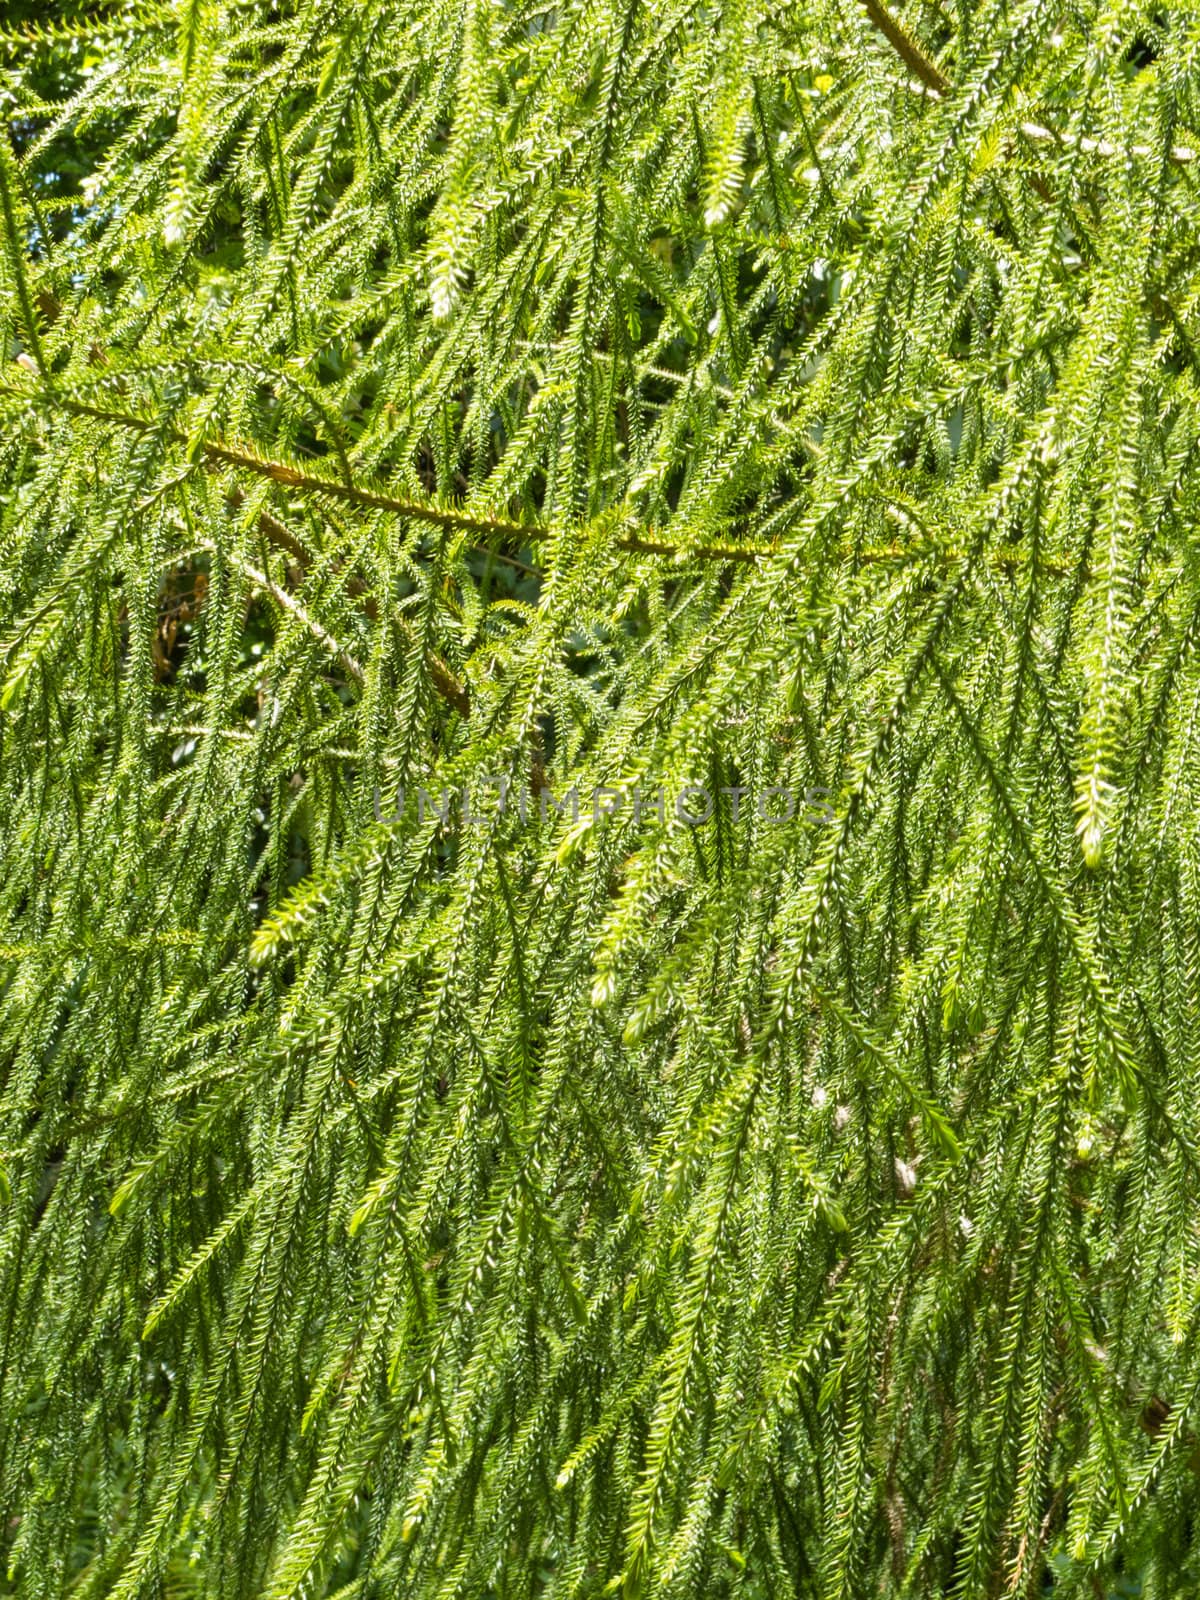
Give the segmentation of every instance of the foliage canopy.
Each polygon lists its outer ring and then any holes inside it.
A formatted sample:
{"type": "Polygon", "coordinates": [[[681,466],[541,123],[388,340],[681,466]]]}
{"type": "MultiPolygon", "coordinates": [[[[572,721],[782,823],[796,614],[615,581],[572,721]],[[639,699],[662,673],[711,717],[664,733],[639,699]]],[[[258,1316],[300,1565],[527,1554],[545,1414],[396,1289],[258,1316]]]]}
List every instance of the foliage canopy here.
{"type": "Polygon", "coordinates": [[[429,1597],[1082,1595],[1199,1590],[1200,758],[1200,247],[1200,11],[1186,4],[935,3],[731,0],[182,0],[64,10],[39,32],[8,6],[0,148],[0,1161],[0,1544],[10,1587],[24,1596],[429,1597]],[[608,816],[557,814],[545,788],[610,789],[608,816]],[[782,789],[830,798],[781,822],[752,799],[782,789]],[[412,805],[417,789],[471,791],[476,816],[412,805]],[[692,826],[671,805],[689,787],[718,796],[711,819],[692,826]]]}

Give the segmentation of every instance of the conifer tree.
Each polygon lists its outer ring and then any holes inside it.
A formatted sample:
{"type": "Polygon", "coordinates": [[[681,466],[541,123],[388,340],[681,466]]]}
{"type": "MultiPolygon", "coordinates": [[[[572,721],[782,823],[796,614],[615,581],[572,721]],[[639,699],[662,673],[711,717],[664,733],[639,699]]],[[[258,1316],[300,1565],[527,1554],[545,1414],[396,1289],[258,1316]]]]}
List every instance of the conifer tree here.
{"type": "Polygon", "coordinates": [[[0,23],[5,131],[0,144],[0,1551],[6,1591],[20,1596],[525,1600],[1195,1595],[1200,1589],[1200,554],[1200,12],[1181,3],[883,0],[128,0],[47,10],[9,0],[0,23]]]}

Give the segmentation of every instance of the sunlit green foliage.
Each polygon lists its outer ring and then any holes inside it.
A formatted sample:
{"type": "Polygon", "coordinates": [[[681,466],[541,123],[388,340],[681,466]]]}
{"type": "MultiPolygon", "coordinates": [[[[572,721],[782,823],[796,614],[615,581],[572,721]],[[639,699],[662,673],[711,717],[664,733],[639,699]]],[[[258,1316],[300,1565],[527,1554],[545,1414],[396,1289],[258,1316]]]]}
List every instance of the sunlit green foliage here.
{"type": "Polygon", "coordinates": [[[10,1592],[35,1597],[534,1597],[1193,1596],[1200,1591],[1200,655],[1200,9],[1129,6],[725,0],[181,0],[83,9],[4,8],[0,188],[0,1553],[10,1592]],[[782,788],[830,797],[780,822],[760,799],[782,788]],[[717,795],[713,817],[693,827],[673,807],[687,787],[717,795]],[[469,788],[474,820],[414,800],[469,788]],[[544,798],[584,795],[578,823],[544,798]]]}

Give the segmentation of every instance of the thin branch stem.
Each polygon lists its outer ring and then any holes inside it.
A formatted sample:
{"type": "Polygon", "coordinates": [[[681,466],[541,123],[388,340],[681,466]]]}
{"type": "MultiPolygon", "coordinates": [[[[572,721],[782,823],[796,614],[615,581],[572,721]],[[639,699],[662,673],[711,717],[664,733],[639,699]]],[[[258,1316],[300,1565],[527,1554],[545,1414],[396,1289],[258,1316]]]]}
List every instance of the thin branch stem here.
{"type": "MultiPolygon", "coordinates": [[[[262,455],[247,447],[220,441],[204,441],[203,452],[208,460],[247,470],[284,487],[392,512],[454,532],[465,532],[481,537],[536,541],[550,539],[554,530],[541,525],[477,516],[390,495],[376,489],[334,481],[262,455]]],[[[753,563],[776,552],[777,546],[740,546],[702,545],[690,548],[637,533],[626,533],[614,541],[615,548],[632,553],[709,561],[753,563]]],[[[117,426],[146,431],[161,425],[135,414],[99,408],[56,392],[43,394],[39,397],[65,410],[117,426]]],[[[921,546],[885,545],[844,553],[861,562],[905,561],[933,555],[945,561],[961,560],[964,552],[951,548],[932,550],[921,546]]],[[[260,527],[266,536],[304,566],[310,556],[285,526],[268,512],[260,514],[260,527]]],[[[993,553],[992,563],[1003,568],[1024,566],[1028,558],[1010,548],[993,553]]],[[[31,398],[27,390],[0,383],[0,394],[31,398]]],[[[1043,560],[1038,567],[1052,574],[1074,569],[1043,560]]],[[[188,435],[171,425],[162,432],[182,443],[188,435]]]]}
{"type": "Polygon", "coordinates": [[[949,81],[879,0],[863,0],[863,6],[870,21],[888,40],[902,60],[927,88],[943,96],[950,92],[951,85],[949,81]]]}
{"type": "MultiPolygon", "coordinates": [[[[943,98],[951,92],[952,84],[880,0],[861,0],[870,21],[887,39],[903,62],[928,90],[943,98]]],[[[1066,134],[1031,121],[1020,123],[1020,131],[1031,143],[1052,144],[1065,148],[1078,147],[1082,152],[1111,157],[1123,155],[1147,157],[1155,153],[1149,145],[1133,145],[1126,150],[1105,140],[1066,134]]],[[[1174,164],[1186,164],[1196,160],[1196,151],[1189,146],[1179,145],[1171,148],[1169,158],[1174,164]]]]}

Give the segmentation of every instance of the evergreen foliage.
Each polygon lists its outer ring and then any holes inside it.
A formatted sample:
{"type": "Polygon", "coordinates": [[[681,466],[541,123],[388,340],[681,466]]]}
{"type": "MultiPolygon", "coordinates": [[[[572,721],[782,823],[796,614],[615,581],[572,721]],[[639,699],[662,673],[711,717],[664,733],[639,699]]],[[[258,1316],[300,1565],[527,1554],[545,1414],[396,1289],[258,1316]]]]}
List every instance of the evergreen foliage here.
{"type": "Polygon", "coordinates": [[[1194,1596],[1200,1589],[1200,652],[1200,11],[1135,3],[691,0],[150,0],[61,11],[6,5],[0,181],[0,1550],[10,1592],[34,1597],[531,1597],[1194,1596]],[[717,799],[706,823],[680,818],[674,797],[702,787],[717,799]],[[415,800],[469,789],[473,816],[415,800]],[[819,797],[779,821],[779,790],[819,797]]]}

